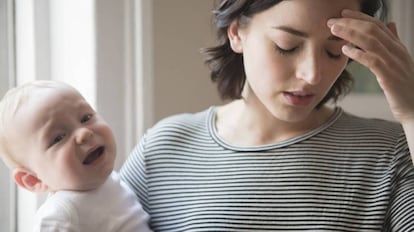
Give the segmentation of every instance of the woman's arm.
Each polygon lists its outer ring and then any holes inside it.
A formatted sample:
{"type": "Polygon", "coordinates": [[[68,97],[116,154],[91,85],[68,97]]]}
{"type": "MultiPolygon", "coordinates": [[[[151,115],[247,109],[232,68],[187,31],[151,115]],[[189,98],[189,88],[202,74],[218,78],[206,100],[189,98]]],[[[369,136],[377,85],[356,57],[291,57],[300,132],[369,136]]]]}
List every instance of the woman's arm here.
{"type": "Polygon", "coordinates": [[[409,148],[411,157],[413,163],[414,165],[414,120],[412,120],[410,121],[404,122],[402,125],[404,130],[409,148]]]}
{"type": "Polygon", "coordinates": [[[409,147],[413,162],[414,162],[414,123],[414,62],[407,49],[399,39],[395,23],[390,23],[386,25],[379,20],[357,11],[344,10],[341,15],[344,17],[329,20],[328,24],[333,34],[350,42],[341,49],[345,55],[367,67],[375,75],[378,82],[383,91],[395,119],[403,126],[409,147]]]}

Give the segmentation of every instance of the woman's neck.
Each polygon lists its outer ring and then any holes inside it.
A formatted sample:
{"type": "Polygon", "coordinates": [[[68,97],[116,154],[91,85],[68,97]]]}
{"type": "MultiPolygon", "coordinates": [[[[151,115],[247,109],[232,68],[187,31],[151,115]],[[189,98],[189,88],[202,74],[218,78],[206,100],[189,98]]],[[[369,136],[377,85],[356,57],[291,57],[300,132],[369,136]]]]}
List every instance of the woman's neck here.
{"type": "Polygon", "coordinates": [[[254,110],[245,104],[243,100],[237,100],[218,108],[216,115],[215,125],[219,136],[228,142],[234,145],[245,146],[254,146],[278,143],[304,134],[318,127],[326,122],[332,115],[334,111],[333,109],[326,107],[314,110],[303,120],[299,122],[291,122],[278,119],[267,111],[254,110]]]}

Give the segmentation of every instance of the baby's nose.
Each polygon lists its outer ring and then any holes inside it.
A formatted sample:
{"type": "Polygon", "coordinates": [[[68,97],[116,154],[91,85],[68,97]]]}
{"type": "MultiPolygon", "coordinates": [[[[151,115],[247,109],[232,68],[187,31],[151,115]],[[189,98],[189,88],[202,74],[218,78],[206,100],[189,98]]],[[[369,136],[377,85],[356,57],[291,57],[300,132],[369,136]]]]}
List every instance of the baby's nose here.
{"type": "Polygon", "coordinates": [[[93,136],[93,132],[90,129],[86,128],[79,128],[76,133],[76,143],[78,144],[82,144],[86,142],[93,136]]]}

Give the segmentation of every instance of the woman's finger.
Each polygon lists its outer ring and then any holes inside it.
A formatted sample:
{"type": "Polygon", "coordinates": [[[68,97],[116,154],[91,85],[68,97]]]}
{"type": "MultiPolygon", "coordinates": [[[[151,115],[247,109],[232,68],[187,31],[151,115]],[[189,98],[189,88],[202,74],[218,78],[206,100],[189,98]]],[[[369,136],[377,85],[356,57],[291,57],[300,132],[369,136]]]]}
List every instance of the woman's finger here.
{"type": "Polygon", "coordinates": [[[346,18],[350,18],[357,19],[373,23],[383,30],[385,32],[390,36],[393,36],[394,38],[398,38],[397,37],[383,22],[376,18],[370,16],[362,12],[358,11],[353,11],[348,9],[344,9],[341,14],[342,16],[346,18]]]}
{"type": "Polygon", "coordinates": [[[378,76],[382,76],[380,72],[382,66],[383,67],[384,67],[386,62],[377,55],[373,54],[374,53],[369,53],[356,47],[351,44],[347,44],[342,47],[342,50],[343,54],[355,61],[370,69],[372,72],[378,76]]]}
{"type": "Polygon", "coordinates": [[[377,27],[368,22],[355,19],[348,19],[339,19],[340,21],[331,26],[331,30],[332,34],[341,38],[366,52],[372,52],[376,54],[381,57],[388,55],[387,52],[388,48],[394,45],[395,42],[385,33],[381,30],[374,28],[377,27]]]}
{"type": "Polygon", "coordinates": [[[391,22],[387,24],[387,28],[394,34],[392,35],[395,35],[398,40],[399,38],[399,37],[396,24],[394,23],[396,22],[391,22]]]}

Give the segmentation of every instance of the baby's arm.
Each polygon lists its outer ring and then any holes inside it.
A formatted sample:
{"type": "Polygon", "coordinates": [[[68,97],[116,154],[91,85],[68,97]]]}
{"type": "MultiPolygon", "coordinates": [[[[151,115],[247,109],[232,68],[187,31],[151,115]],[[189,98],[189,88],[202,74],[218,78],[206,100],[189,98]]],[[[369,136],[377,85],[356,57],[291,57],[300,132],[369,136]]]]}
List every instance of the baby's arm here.
{"type": "Polygon", "coordinates": [[[33,231],[36,232],[80,232],[79,224],[77,214],[74,214],[74,209],[69,205],[55,199],[51,199],[49,198],[39,209],[36,214],[35,219],[34,227],[33,231]]]}

